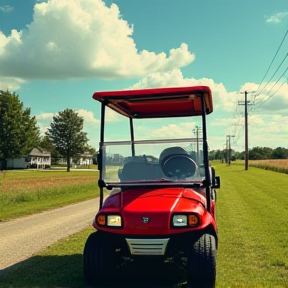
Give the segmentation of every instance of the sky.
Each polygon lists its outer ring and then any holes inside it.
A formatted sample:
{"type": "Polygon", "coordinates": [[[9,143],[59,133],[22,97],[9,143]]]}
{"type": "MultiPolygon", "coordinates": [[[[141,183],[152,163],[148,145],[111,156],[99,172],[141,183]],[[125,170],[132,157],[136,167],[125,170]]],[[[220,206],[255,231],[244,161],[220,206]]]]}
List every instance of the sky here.
{"type": "MultiPolygon", "coordinates": [[[[97,91],[202,85],[209,86],[213,95],[214,112],[207,117],[208,138],[210,150],[224,149],[229,134],[233,150],[241,151],[245,150],[244,129],[244,92],[247,91],[249,148],[257,147],[288,147],[288,0],[147,0],[143,1],[129,0],[24,0],[0,0],[0,90],[15,92],[26,107],[31,107],[31,116],[36,116],[42,136],[50,125],[53,116],[67,108],[75,110],[84,120],[84,130],[88,133],[89,145],[98,148],[99,134],[100,104],[91,97],[97,91]]],[[[135,127],[139,136],[163,134],[190,135],[197,122],[187,123],[186,119],[176,125],[151,121],[149,132],[141,130],[141,125],[135,127]]],[[[109,114],[110,128],[116,139],[122,133],[121,122],[116,115],[109,114]]]]}

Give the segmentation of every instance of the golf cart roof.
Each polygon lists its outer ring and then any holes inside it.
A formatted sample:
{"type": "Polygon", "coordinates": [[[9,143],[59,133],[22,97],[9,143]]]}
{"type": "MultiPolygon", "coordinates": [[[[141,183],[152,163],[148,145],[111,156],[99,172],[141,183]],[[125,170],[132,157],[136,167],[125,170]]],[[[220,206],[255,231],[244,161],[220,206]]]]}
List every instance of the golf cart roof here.
{"type": "Polygon", "coordinates": [[[203,95],[205,106],[205,111],[207,115],[213,111],[212,94],[210,88],[206,86],[193,86],[191,87],[151,88],[150,89],[110,91],[102,92],[96,92],[93,94],[93,98],[98,101],[105,104],[112,109],[125,116],[131,118],[146,118],[169,117],[195,116],[202,115],[201,102],[201,95],[203,95]]]}

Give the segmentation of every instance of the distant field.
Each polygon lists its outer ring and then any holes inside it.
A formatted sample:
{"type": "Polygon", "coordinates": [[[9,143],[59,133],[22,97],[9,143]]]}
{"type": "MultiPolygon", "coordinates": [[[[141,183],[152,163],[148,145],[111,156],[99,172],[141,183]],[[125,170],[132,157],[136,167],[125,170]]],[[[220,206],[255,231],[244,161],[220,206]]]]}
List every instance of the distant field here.
{"type": "Polygon", "coordinates": [[[97,184],[98,178],[98,171],[73,171],[69,172],[63,171],[41,170],[10,170],[0,172],[0,221],[6,220],[17,217],[45,210],[50,209],[96,197],[99,193],[97,184]]]}
{"type": "MultiPolygon", "coordinates": [[[[288,288],[288,193],[286,188],[288,184],[288,175],[251,167],[246,171],[237,161],[229,166],[214,161],[213,165],[216,169],[216,174],[221,176],[221,188],[217,193],[217,217],[219,236],[219,248],[217,258],[217,283],[216,288],[288,288]]],[[[49,287],[85,287],[82,269],[82,255],[84,244],[91,229],[87,229],[53,245],[41,253],[28,260],[17,270],[0,279],[2,286],[6,288],[11,287],[28,288],[36,287],[40,288],[49,287]]],[[[175,288],[180,286],[176,284],[175,288]]]]}
{"type": "Polygon", "coordinates": [[[263,169],[270,170],[282,173],[284,173],[288,174],[288,159],[271,159],[269,160],[249,160],[249,166],[263,169]]]}

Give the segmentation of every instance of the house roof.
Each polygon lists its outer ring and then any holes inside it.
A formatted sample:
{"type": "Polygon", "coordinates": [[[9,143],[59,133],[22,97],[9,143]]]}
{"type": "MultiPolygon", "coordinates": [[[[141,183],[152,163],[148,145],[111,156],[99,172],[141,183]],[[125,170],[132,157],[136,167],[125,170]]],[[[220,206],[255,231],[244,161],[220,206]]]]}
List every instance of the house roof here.
{"type": "Polygon", "coordinates": [[[30,156],[34,156],[49,157],[51,156],[51,152],[46,151],[39,148],[33,148],[28,155],[30,156]]]}
{"type": "Polygon", "coordinates": [[[80,154],[80,157],[85,158],[93,158],[93,155],[89,154],[87,154],[83,153],[85,154],[80,154]]]}

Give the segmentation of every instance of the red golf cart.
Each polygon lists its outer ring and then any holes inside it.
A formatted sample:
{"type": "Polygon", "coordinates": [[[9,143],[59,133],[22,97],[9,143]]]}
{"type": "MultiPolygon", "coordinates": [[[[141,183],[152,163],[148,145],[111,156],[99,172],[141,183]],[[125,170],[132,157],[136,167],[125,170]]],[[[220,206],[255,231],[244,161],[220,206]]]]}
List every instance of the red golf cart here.
{"type": "MultiPolygon", "coordinates": [[[[117,275],[118,271],[127,267],[141,267],[144,277],[151,266],[154,272],[169,264],[185,271],[188,285],[194,287],[214,287],[216,276],[216,254],[218,243],[215,214],[216,188],[220,188],[220,178],[216,176],[214,168],[209,165],[206,123],[206,115],[213,111],[213,107],[211,90],[206,86],[160,88],[136,90],[126,90],[94,93],[93,98],[101,103],[101,121],[98,166],[99,171],[100,207],[93,222],[96,231],[89,236],[85,245],[83,258],[84,274],[87,281],[95,285],[117,275]]],[[[127,269],[128,276],[132,270],[127,269]]]]}

